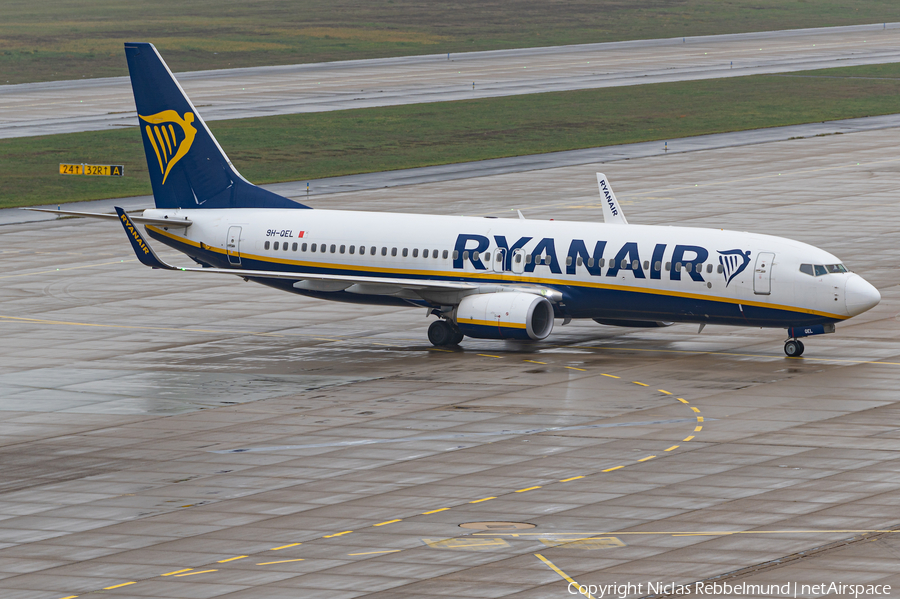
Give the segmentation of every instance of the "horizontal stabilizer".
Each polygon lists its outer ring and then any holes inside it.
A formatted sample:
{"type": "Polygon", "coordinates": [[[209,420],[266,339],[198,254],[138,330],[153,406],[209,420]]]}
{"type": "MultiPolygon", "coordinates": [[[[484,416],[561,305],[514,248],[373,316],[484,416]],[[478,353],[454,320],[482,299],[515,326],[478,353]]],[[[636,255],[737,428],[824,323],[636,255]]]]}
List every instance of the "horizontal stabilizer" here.
{"type": "MultiPolygon", "coordinates": [[[[185,228],[190,227],[193,222],[185,217],[168,219],[164,218],[151,218],[139,216],[129,216],[130,220],[136,224],[164,226],[162,227],[185,228]]],[[[61,210],[34,208],[23,208],[26,210],[43,212],[52,214],[81,217],[85,217],[112,220],[119,220],[120,217],[116,214],[93,213],[76,211],[61,210]]]]}
{"type": "Polygon", "coordinates": [[[605,224],[628,224],[623,212],[608,181],[607,177],[601,173],[597,173],[597,177],[601,198],[604,220],[605,224]]]}

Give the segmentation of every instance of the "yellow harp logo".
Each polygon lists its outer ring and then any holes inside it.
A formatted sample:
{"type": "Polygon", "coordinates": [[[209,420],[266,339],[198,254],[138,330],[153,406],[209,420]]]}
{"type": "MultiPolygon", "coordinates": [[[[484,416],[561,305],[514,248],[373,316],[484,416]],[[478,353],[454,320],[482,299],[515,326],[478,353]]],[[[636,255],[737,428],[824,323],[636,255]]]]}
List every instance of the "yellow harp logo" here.
{"type": "Polygon", "coordinates": [[[194,113],[186,112],[183,118],[173,110],[166,110],[150,116],[138,116],[149,124],[145,126],[145,131],[157,157],[163,179],[161,183],[165,184],[168,175],[173,167],[189,150],[196,134],[196,128],[190,124],[194,121],[194,113]]]}

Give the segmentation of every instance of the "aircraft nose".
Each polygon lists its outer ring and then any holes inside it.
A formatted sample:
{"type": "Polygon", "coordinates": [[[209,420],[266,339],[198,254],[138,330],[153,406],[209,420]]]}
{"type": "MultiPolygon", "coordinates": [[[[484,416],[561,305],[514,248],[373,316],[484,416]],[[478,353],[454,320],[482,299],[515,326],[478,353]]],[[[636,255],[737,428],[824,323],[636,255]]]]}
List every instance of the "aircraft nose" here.
{"type": "Polygon", "coordinates": [[[878,290],[864,279],[857,275],[851,275],[846,282],[845,293],[845,305],[850,316],[855,316],[864,312],[876,306],[881,301],[881,296],[878,290]]]}

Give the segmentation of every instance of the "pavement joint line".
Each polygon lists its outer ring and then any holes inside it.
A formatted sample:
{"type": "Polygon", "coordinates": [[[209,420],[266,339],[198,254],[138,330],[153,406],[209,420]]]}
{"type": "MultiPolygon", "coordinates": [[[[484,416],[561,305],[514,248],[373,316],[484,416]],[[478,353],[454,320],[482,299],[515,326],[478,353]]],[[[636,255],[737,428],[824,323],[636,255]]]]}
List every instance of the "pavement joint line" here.
{"type": "Polygon", "coordinates": [[[372,555],[375,554],[383,554],[399,552],[404,551],[400,549],[395,550],[391,550],[375,551],[368,552],[352,553],[346,554],[349,556],[372,555]]]}
{"type": "Polygon", "coordinates": [[[620,466],[613,467],[608,469],[602,470],[602,472],[611,472],[616,470],[621,469],[625,467],[624,465],[620,465],[620,466]]]}
{"type": "Polygon", "coordinates": [[[301,545],[303,543],[294,543],[286,545],[285,545],[269,549],[271,550],[269,551],[275,551],[291,547],[293,547],[301,545]]]}
{"type": "Polygon", "coordinates": [[[242,559],[249,557],[248,555],[240,555],[242,556],[238,556],[225,559],[221,560],[219,560],[215,563],[225,563],[234,561],[242,559]]]}
{"type": "Polygon", "coordinates": [[[165,577],[174,575],[186,572],[193,570],[193,568],[188,568],[184,569],[174,571],[159,575],[165,577]]]}
{"type": "Polygon", "coordinates": [[[204,570],[200,571],[190,572],[182,574],[175,575],[175,577],[181,577],[194,575],[199,574],[214,572],[215,572],[219,571],[216,569],[211,569],[207,570],[204,570]]]}
{"type": "Polygon", "coordinates": [[[472,501],[468,502],[471,504],[474,504],[483,502],[491,500],[496,498],[496,496],[491,496],[493,497],[488,497],[472,501]]]}
{"type": "Polygon", "coordinates": [[[579,591],[582,594],[589,599],[596,599],[588,591],[585,587],[579,586],[577,582],[568,575],[549,560],[540,554],[533,554],[546,565],[564,579],[571,585],[574,585],[579,591]]]}
{"type": "Polygon", "coordinates": [[[568,482],[579,479],[584,478],[584,475],[578,475],[580,476],[576,476],[569,478],[560,480],[559,482],[568,482]]]}
{"type": "Polygon", "coordinates": [[[259,566],[266,565],[294,562],[305,561],[305,558],[298,558],[294,559],[282,560],[267,562],[259,563],[255,564],[259,566]]]}
{"type": "Polygon", "coordinates": [[[520,489],[513,492],[517,493],[522,493],[542,488],[542,486],[534,486],[532,487],[531,487],[520,489]]]}

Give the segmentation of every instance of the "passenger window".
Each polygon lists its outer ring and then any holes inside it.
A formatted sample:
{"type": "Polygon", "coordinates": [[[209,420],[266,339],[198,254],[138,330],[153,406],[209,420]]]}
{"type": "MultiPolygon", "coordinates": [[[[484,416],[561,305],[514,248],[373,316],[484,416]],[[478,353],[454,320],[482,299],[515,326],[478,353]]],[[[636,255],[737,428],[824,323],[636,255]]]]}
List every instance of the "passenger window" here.
{"type": "Polygon", "coordinates": [[[463,261],[464,261],[468,260],[469,256],[469,252],[467,251],[463,251],[462,256],[463,261]]]}
{"type": "Polygon", "coordinates": [[[429,249],[424,249],[423,252],[423,258],[428,258],[429,256],[429,249]]]}
{"type": "Polygon", "coordinates": [[[306,252],[308,248],[308,247],[307,243],[303,243],[302,245],[301,243],[301,250],[302,252],[306,252]]]}
{"type": "Polygon", "coordinates": [[[298,249],[298,245],[295,241],[292,245],[292,251],[295,251],[295,253],[298,249]]]}
{"type": "Polygon", "coordinates": [[[689,263],[685,263],[685,269],[688,273],[692,272],[692,263],[688,262],[689,263]]]}
{"type": "Polygon", "coordinates": [[[825,265],[814,265],[815,272],[815,276],[823,276],[827,274],[827,272],[824,266],[825,265]]]}
{"type": "Polygon", "coordinates": [[[354,254],[355,252],[355,247],[354,245],[350,245],[349,248],[349,252],[350,254],[354,254]]]}
{"type": "Polygon", "coordinates": [[[646,270],[650,270],[648,269],[650,268],[649,261],[644,261],[644,263],[643,268],[646,270]]]}
{"type": "Polygon", "coordinates": [[[279,248],[279,242],[275,241],[273,247],[274,250],[278,250],[279,248]]]}
{"type": "Polygon", "coordinates": [[[632,263],[632,269],[635,270],[639,270],[640,268],[640,263],[638,260],[634,260],[632,263]]]}
{"type": "Polygon", "coordinates": [[[479,252],[477,251],[473,251],[472,256],[473,261],[478,261],[479,259],[479,252]]]}
{"type": "Polygon", "coordinates": [[[720,264],[718,265],[716,270],[718,274],[722,274],[724,272],[724,268],[722,264],[720,264]]]}
{"type": "Polygon", "coordinates": [[[654,270],[656,271],[660,271],[661,269],[661,261],[656,261],[654,264],[654,270]]]}
{"type": "Polygon", "coordinates": [[[588,259],[587,264],[589,268],[592,268],[594,265],[594,258],[592,257],[588,259]]]}
{"type": "Polygon", "coordinates": [[[285,242],[281,245],[283,245],[283,251],[288,251],[289,247],[289,246],[288,242],[285,242]]]}
{"type": "Polygon", "coordinates": [[[333,253],[337,252],[336,251],[336,246],[335,244],[331,244],[330,248],[330,252],[333,253]]]}
{"type": "Polygon", "coordinates": [[[671,262],[666,262],[665,266],[665,270],[669,271],[671,268],[671,262]]]}
{"type": "Polygon", "coordinates": [[[813,266],[810,264],[801,264],[800,269],[799,267],[800,272],[806,274],[810,276],[814,276],[813,266]]]}
{"type": "MultiPolygon", "coordinates": [[[[432,253],[434,259],[437,259],[439,256],[438,250],[434,249],[432,253]]],[[[446,260],[447,256],[447,250],[445,250],[444,253],[444,257],[446,260]]]]}
{"type": "Polygon", "coordinates": [[[601,258],[600,260],[599,258],[599,265],[600,267],[604,267],[606,265],[606,261],[605,258],[601,258]]]}
{"type": "Polygon", "coordinates": [[[713,264],[712,263],[708,263],[710,264],[707,264],[707,273],[712,273],[713,268],[713,264]]]}
{"type": "Polygon", "coordinates": [[[488,252],[486,252],[483,257],[484,261],[486,262],[490,262],[491,258],[491,254],[488,252]]]}
{"type": "Polygon", "coordinates": [[[382,247],[381,254],[382,256],[386,256],[387,254],[387,249],[386,247],[382,247]]]}
{"type": "Polygon", "coordinates": [[[681,262],[677,262],[675,265],[675,269],[676,271],[680,271],[682,267],[682,263],[681,262]]]}
{"type": "Polygon", "coordinates": [[[344,254],[346,249],[346,247],[345,245],[341,245],[339,249],[339,252],[342,254],[344,254]]]}
{"type": "Polygon", "coordinates": [[[516,264],[520,264],[522,260],[522,255],[521,253],[517,253],[514,255],[514,259],[516,264]]]}
{"type": "Polygon", "coordinates": [[[532,261],[532,255],[530,254],[526,254],[525,258],[525,262],[526,264],[530,264],[532,261]]]}
{"type": "Polygon", "coordinates": [[[370,255],[376,255],[377,247],[375,246],[371,246],[369,251],[370,255]]]}
{"type": "MultiPolygon", "coordinates": [[[[414,258],[418,257],[418,249],[416,248],[414,248],[412,252],[412,255],[414,258]]],[[[423,257],[428,257],[426,256],[425,256],[423,257]]],[[[427,250],[426,251],[427,253],[427,250]]]]}
{"type": "Polygon", "coordinates": [[[580,256],[577,257],[576,265],[578,266],[582,266],[583,264],[583,258],[580,256]]]}
{"type": "Polygon", "coordinates": [[[397,249],[395,246],[391,251],[391,255],[392,257],[396,257],[397,255],[397,249]]]}
{"type": "Polygon", "coordinates": [[[311,252],[315,253],[317,250],[317,244],[313,243],[312,245],[311,243],[311,252]]]}
{"type": "Polygon", "coordinates": [[[409,256],[408,255],[408,248],[403,248],[402,252],[402,256],[405,257],[409,256]]]}
{"type": "MultiPolygon", "coordinates": [[[[458,251],[454,249],[452,256],[453,256],[453,260],[457,260],[458,258],[458,251]]],[[[443,258],[447,260],[448,254],[448,250],[444,250],[443,253],[443,258]]]]}
{"type": "Polygon", "coordinates": [[[264,244],[264,249],[268,250],[270,247],[270,242],[268,241],[267,240],[264,244]]]}
{"type": "Polygon", "coordinates": [[[628,263],[626,259],[622,259],[620,266],[621,269],[628,269],[628,263]]]}

